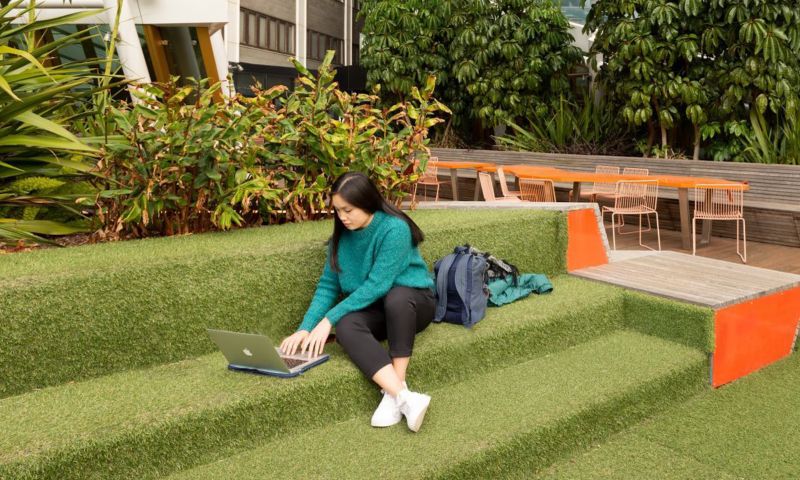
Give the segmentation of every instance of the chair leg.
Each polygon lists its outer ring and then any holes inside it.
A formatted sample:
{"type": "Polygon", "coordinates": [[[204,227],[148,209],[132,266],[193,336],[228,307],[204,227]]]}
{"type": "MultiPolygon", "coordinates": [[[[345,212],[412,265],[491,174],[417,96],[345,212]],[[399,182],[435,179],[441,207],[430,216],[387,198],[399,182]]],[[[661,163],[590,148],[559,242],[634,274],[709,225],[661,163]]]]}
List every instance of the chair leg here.
{"type": "Polygon", "coordinates": [[[643,214],[639,213],[638,218],[638,229],[639,245],[643,247],[644,247],[643,243],[642,242],[642,215],[643,214]]]}
{"type": "Polygon", "coordinates": [[[741,218],[742,225],[743,253],[739,253],[739,219],[736,220],[737,228],[737,252],[744,263],[747,263],[746,240],[746,234],[745,219],[741,218]]]}
{"type": "Polygon", "coordinates": [[[654,211],[656,222],[656,226],[658,245],[658,251],[660,251],[663,249],[661,248],[660,231],[659,220],[657,211],[654,211]]]}
{"type": "Polygon", "coordinates": [[[613,250],[616,251],[616,246],[615,231],[614,227],[615,217],[616,213],[612,212],[612,240],[613,250]]]}

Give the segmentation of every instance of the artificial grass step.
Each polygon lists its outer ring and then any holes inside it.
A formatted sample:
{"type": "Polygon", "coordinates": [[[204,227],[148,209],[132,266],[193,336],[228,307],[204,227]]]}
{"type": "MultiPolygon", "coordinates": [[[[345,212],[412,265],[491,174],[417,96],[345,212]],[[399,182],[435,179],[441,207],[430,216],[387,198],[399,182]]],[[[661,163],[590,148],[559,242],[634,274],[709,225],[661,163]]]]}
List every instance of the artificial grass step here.
{"type": "Polygon", "coordinates": [[[412,435],[403,424],[387,429],[370,428],[368,414],[272,442],[218,462],[179,473],[172,479],[285,478],[492,478],[501,475],[507,466],[525,464],[533,468],[547,464],[555,456],[590,437],[602,436],[628,422],[703,387],[705,355],[696,350],[632,332],[620,331],[569,349],[433,391],[433,399],[421,433],[412,435]]]}
{"type": "MultiPolygon", "coordinates": [[[[0,278],[4,278],[0,296],[0,397],[135,368],[143,368],[211,353],[214,347],[205,338],[205,327],[233,330],[263,331],[277,337],[295,331],[311,299],[325,259],[325,242],[332,228],[330,220],[297,225],[281,225],[216,234],[115,243],[0,257],[0,278]]],[[[565,272],[566,220],[560,212],[519,210],[515,211],[421,212],[412,214],[427,235],[419,249],[428,263],[451,252],[454,246],[468,242],[514,263],[524,272],[557,274],[565,272]]]]}
{"type": "MultiPolygon", "coordinates": [[[[332,354],[331,361],[290,381],[226,371],[223,356],[217,353],[168,365],[120,373],[0,399],[0,425],[4,426],[0,440],[0,478],[109,478],[154,477],[181,468],[219,458],[255,444],[312,426],[367,414],[374,406],[374,390],[334,344],[326,350],[332,354]]],[[[499,309],[489,309],[486,318],[471,330],[452,325],[433,325],[418,337],[409,376],[419,388],[433,388],[453,383],[594,338],[619,328],[622,324],[623,291],[615,288],[569,276],[553,277],[554,293],[542,296],[534,296],[499,309]]]]}
{"type": "Polygon", "coordinates": [[[800,399],[798,392],[800,381],[800,356],[794,355],[736,382],[716,390],[708,390],[690,400],[620,434],[610,441],[550,467],[539,478],[548,480],[602,478],[630,479],[647,478],[682,479],[708,478],[719,479],[735,478],[758,479],[797,479],[800,475],[800,399]]]}

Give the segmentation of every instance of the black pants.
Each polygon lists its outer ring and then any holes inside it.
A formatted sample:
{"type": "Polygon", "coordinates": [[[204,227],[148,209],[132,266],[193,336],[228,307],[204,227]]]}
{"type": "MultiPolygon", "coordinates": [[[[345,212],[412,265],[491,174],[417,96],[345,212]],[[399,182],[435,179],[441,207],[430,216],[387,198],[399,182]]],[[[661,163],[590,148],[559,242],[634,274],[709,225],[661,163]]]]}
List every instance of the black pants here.
{"type": "Polygon", "coordinates": [[[362,310],[350,313],[341,318],[336,326],[336,339],[359,369],[370,379],[382,368],[391,363],[391,358],[409,357],[412,353],[415,335],[425,329],[432,321],[435,311],[435,297],[431,290],[397,286],[392,288],[386,296],[362,310]],[[388,338],[389,351],[388,355],[379,342],[388,338]]]}

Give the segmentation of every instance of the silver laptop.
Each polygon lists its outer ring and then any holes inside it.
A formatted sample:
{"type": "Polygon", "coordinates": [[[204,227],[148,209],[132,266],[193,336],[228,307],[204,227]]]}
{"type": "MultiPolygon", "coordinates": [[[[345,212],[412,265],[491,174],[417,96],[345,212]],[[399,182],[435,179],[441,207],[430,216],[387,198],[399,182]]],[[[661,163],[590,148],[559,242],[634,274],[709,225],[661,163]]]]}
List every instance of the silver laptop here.
{"type": "Polygon", "coordinates": [[[283,355],[267,336],[262,335],[207,329],[208,334],[221,350],[229,363],[228,368],[234,370],[245,371],[287,378],[296,376],[305,371],[328,360],[328,354],[313,357],[308,353],[304,355],[299,353],[289,356],[283,355]]]}

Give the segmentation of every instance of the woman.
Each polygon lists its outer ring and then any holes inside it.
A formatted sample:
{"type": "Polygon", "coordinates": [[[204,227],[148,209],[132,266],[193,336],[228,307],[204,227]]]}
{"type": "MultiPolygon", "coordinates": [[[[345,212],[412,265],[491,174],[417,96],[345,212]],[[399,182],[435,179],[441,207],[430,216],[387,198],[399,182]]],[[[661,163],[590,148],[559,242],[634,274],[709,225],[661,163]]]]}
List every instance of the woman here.
{"type": "Polygon", "coordinates": [[[346,173],[333,182],[332,203],[336,213],[333,233],[328,243],[328,255],[312,301],[297,332],[282,341],[281,350],[286,354],[293,354],[298,348],[313,355],[320,355],[332,327],[336,325],[336,339],[360,370],[382,388],[383,397],[372,418],[372,426],[385,427],[398,423],[406,416],[408,428],[416,433],[420,428],[430,401],[429,396],[408,390],[405,378],[416,334],[425,329],[432,320],[435,308],[432,277],[417,247],[424,237],[418,226],[404,213],[385,200],[366,175],[359,173],[346,173]],[[389,353],[384,350],[378,341],[388,339],[389,353]],[[341,293],[346,297],[336,304],[341,293]]]}

